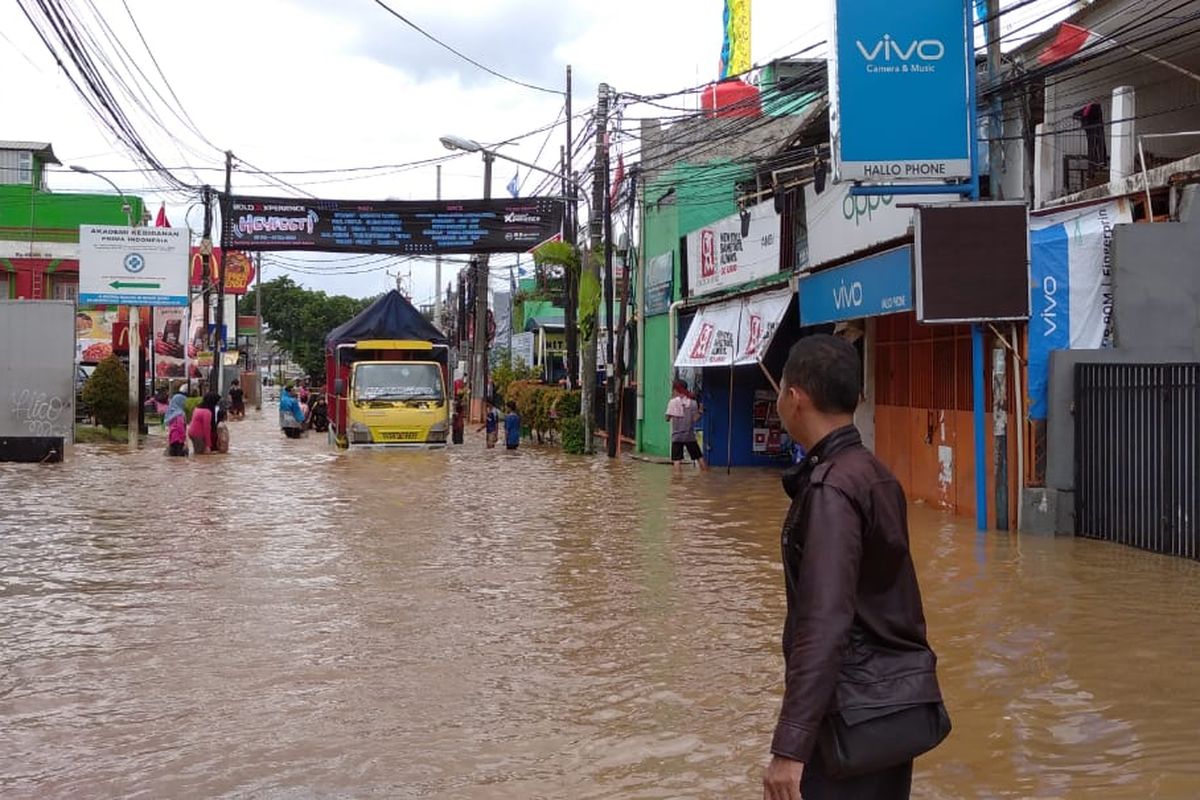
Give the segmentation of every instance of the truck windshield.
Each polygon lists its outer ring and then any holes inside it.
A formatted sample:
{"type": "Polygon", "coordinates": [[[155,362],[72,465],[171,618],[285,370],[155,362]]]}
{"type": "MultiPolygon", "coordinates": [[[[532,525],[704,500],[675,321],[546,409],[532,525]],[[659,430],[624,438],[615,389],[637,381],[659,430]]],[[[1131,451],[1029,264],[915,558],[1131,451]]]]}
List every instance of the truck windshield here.
{"type": "Polygon", "coordinates": [[[444,394],[440,368],[435,364],[424,363],[402,364],[358,364],[354,378],[354,391],[356,399],[360,401],[385,400],[409,400],[443,402],[444,394]]]}

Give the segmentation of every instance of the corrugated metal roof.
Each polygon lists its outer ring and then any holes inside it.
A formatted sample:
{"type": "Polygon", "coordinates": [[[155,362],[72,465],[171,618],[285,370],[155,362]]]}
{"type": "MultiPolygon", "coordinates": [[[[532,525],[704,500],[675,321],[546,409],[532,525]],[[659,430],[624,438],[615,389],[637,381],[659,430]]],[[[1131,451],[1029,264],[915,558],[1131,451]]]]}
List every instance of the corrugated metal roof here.
{"type": "Polygon", "coordinates": [[[51,143],[43,142],[21,141],[14,141],[0,140],[0,150],[9,151],[15,150],[22,151],[32,151],[38,155],[43,162],[59,165],[63,164],[53,152],[51,143]]]}

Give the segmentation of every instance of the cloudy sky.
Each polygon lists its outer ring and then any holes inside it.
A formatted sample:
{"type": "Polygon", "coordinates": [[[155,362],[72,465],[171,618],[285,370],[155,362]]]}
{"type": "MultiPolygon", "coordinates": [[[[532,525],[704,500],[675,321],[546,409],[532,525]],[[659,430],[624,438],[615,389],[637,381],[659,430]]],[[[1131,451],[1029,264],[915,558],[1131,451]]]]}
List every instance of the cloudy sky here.
{"type": "MultiPolygon", "coordinates": [[[[486,142],[498,142],[553,123],[562,109],[562,97],[501,81],[435,45],[369,0],[72,0],[81,21],[112,51],[99,16],[146,76],[137,82],[163,123],[160,128],[143,112],[132,119],[167,166],[194,168],[201,178],[219,186],[224,148],[246,164],[279,174],[307,192],[325,197],[420,199],[435,195],[435,167],[340,172],[346,168],[398,164],[447,155],[437,139],[448,132],[486,142]],[[170,88],[203,139],[170,110],[170,88]],[[134,20],[167,80],[161,79],[134,26],[134,20]],[[327,173],[294,174],[302,170],[335,170],[327,173]]],[[[715,78],[722,37],[722,0],[453,0],[389,0],[389,5],[461,52],[501,73],[531,84],[561,89],[567,64],[574,65],[576,113],[590,109],[601,80],[622,91],[644,94],[683,89],[715,78]]],[[[107,138],[48,54],[16,2],[0,3],[0,75],[4,75],[2,139],[50,140],[62,162],[108,171],[138,166],[107,138]]],[[[757,64],[815,45],[806,55],[823,56],[827,22],[825,0],[753,0],[753,56],[757,64]]],[[[396,266],[371,256],[344,257],[306,272],[302,256],[285,256],[295,278],[306,286],[362,296],[394,286],[396,266]]],[[[161,192],[161,181],[133,172],[109,174],[126,191],[142,195],[153,209],[166,200],[173,225],[200,228],[200,210],[161,192]]],[[[464,155],[443,165],[443,197],[480,197],[483,168],[478,155],[464,155]]],[[[564,130],[528,136],[502,151],[528,161],[555,168],[564,130]]],[[[412,263],[399,268],[418,303],[433,297],[433,265],[412,263]]],[[[64,170],[49,179],[53,190],[108,191],[99,179],[64,170]]],[[[287,190],[264,188],[261,176],[237,172],[234,192],[280,194],[287,190]]],[[[498,161],[492,192],[502,194],[515,169],[498,161]]],[[[269,279],[286,269],[278,260],[265,271],[269,279]]],[[[527,193],[539,182],[537,174],[524,183],[527,193]]],[[[181,168],[176,174],[192,182],[193,172],[181,168]]]]}

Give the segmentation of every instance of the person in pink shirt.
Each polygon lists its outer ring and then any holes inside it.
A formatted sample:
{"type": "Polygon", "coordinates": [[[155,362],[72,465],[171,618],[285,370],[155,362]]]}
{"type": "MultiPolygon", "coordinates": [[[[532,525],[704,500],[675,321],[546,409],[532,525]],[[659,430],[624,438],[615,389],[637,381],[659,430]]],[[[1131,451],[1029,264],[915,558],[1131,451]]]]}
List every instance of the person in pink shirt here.
{"type": "Polygon", "coordinates": [[[215,392],[210,392],[204,396],[200,404],[193,412],[187,432],[192,444],[194,453],[198,455],[213,452],[216,437],[215,432],[216,426],[215,411],[220,398],[215,392]]]}
{"type": "Polygon", "coordinates": [[[187,456],[186,414],[185,410],[186,396],[182,393],[174,394],[164,415],[164,421],[168,434],[168,451],[171,456],[187,456]]]}

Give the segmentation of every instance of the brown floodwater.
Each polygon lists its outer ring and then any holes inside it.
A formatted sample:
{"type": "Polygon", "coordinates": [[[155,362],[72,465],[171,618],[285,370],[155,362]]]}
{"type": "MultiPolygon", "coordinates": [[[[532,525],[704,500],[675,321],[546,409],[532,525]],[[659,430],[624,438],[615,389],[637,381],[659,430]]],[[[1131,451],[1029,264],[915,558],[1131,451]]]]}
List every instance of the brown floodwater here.
{"type": "MultiPolygon", "coordinates": [[[[786,504],[775,474],[764,471],[673,475],[659,464],[564,457],[554,449],[483,450],[479,438],[446,452],[332,452],[321,437],[286,441],[268,410],[232,425],[233,451],[227,458],[167,459],[158,447],[77,446],[66,465],[0,465],[0,797],[755,798],[782,687],[778,636],[784,607],[777,532],[786,504]]],[[[944,746],[916,764],[916,798],[1200,797],[1200,565],[1090,541],[976,534],[966,522],[914,506],[912,540],[955,732],[944,746]]]]}

